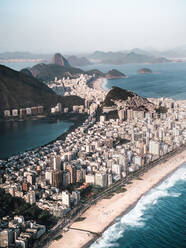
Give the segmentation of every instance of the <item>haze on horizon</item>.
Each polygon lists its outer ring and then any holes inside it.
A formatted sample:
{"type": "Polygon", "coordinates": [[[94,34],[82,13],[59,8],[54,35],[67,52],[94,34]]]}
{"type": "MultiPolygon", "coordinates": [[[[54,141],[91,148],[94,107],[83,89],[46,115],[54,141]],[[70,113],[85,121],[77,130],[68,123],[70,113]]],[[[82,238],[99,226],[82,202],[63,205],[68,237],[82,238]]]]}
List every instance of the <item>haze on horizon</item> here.
{"type": "Polygon", "coordinates": [[[116,51],[135,48],[143,48],[168,49],[186,44],[186,0],[87,0],[31,0],[27,1],[23,0],[0,0],[0,19],[1,41],[0,52],[13,51],[25,51],[47,53],[58,51],[65,53],[72,52],[92,52],[96,50],[111,51],[116,51]]]}

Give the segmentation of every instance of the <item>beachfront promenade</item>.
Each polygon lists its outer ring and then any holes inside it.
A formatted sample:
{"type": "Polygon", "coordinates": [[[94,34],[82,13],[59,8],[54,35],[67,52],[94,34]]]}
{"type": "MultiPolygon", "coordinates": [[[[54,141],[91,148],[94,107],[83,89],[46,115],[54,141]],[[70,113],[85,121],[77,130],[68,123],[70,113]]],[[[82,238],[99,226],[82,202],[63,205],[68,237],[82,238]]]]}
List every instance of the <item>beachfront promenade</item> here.
{"type": "MultiPolygon", "coordinates": [[[[185,151],[186,145],[183,145],[168,153],[154,161],[148,164],[146,164],[139,170],[135,172],[129,174],[127,178],[124,178],[116,182],[109,187],[104,190],[93,199],[89,200],[86,204],[79,209],[75,215],[76,216],[66,218],[62,223],[58,223],[43,239],[40,243],[42,246],[54,248],[61,247],[68,247],[70,241],[70,247],[80,247],[86,244],[99,237],[101,233],[108,226],[113,222],[116,217],[120,215],[133,205],[138,199],[152,187],[158,183],[162,180],[172,172],[181,164],[186,161],[185,151]],[[101,227],[97,229],[94,222],[93,228],[92,229],[88,219],[90,211],[96,212],[100,212],[98,209],[102,208],[105,210],[108,206],[110,204],[114,202],[116,197],[117,203],[120,198],[124,200],[128,197],[124,195],[129,194],[133,200],[127,207],[124,207],[123,204],[119,205],[119,214],[113,218],[109,218],[109,223],[106,222],[96,226],[101,227]],[[110,195],[117,191],[117,190],[125,185],[127,192],[117,194],[111,197],[107,197],[110,195]],[[137,194],[130,195],[134,190],[133,184],[136,189],[138,184],[141,189],[140,196],[137,194]],[[48,241],[54,239],[61,234],[61,232],[64,237],[58,241],[50,243],[48,241]],[[86,219],[80,222],[74,222],[81,216],[85,217],[86,219]],[[144,184],[148,186],[144,192],[139,184],[144,184]],[[153,175],[153,169],[158,170],[158,173],[153,175]],[[68,239],[72,234],[73,239],[68,239]],[[148,180],[152,184],[147,185],[148,180]],[[64,229],[69,231],[62,233],[64,229]],[[72,243],[75,238],[76,240],[75,244],[72,243]],[[150,181],[152,176],[154,180],[150,181]],[[105,200],[109,204],[105,204],[105,200]],[[139,176],[142,180],[139,180],[139,176]],[[145,179],[148,179],[146,183],[145,179]],[[167,166],[169,164],[172,166],[167,166]]],[[[95,221],[98,220],[99,213],[98,216],[95,216],[95,221]]],[[[106,219],[102,217],[102,221],[106,219]]]]}

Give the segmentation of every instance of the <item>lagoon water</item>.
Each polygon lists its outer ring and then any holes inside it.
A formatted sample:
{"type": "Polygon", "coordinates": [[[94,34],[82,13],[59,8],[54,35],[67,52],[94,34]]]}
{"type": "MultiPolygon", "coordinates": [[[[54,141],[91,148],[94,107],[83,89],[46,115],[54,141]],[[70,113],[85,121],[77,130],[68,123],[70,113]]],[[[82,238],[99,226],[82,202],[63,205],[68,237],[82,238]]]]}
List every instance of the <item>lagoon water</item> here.
{"type": "Polygon", "coordinates": [[[186,162],[165,180],[157,186],[152,189],[139,200],[135,207],[126,214],[116,220],[114,224],[107,229],[103,234],[101,238],[91,245],[90,248],[109,248],[107,247],[118,248],[186,248],[186,162]]]}
{"type": "Polygon", "coordinates": [[[0,123],[0,159],[8,157],[15,154],[21,153],[27,150],[39,147],[46,144],[55,139],[67,130],[73,123],[59,120],[52,121],[48,120],[29,120],[27,121],[21,121],[11,122],[13,121],[8,122],[0,123]]]}

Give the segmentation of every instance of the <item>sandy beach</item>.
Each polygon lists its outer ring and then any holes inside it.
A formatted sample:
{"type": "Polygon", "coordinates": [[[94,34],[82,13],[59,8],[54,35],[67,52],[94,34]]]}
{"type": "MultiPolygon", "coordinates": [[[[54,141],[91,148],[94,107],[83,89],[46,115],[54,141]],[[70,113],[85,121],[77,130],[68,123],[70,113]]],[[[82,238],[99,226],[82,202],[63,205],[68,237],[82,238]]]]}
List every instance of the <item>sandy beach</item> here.
{"type": "Polygon", "coordinates": [[[92,85],[94,89],[104,91],[106,93],[107,93],[106,89],[104,87],[105,84],[106,86],[107,80],[106,78],[99,78],[95,80],[92,85]]]}
{"type": "Polygon", "coordinates": [[[52,242],[49,247],[52,248],[77,248],[84,247],[96,236],[93,234],[88,232],[102,233],[108,226],[112,224],[117,217],[125,213],[129,209],[147,192],[175,170],[182,164],[186,161],[186,151],[184,151],[176,155],[175,155],[165,162],[158,165],[151,169],[140,178],[144,180],[133,180],[132,183],[126,186],[127,191],[123,193],[115,194],[112,198],[100,200],[96,205],[92,205],[81,217],[85,217],[85,220],[78,222],[73,223],[70,227],[71,228],[83,229],[81,230],[75,230],[69,229],[69,231],[62,234],[63,238],[57,241],[52,242]]]}

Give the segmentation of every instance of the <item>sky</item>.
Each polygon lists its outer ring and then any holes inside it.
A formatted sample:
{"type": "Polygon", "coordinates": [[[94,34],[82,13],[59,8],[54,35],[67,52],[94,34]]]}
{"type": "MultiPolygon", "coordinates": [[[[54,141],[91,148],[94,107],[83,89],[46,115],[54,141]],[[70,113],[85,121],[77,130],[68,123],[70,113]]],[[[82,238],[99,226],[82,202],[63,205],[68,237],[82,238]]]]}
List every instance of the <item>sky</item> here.
{"type": "Polygon", "coordinates": [[[58,51],[66,53],[80,52],[92,52],[96,50],[111,51],[120,51],[135,48],[141,48],[168,49],[186,44],[186,0],[0,0],[0,52],[11,51],[27,51],[41,53],[49,53],[58,51]]]}

